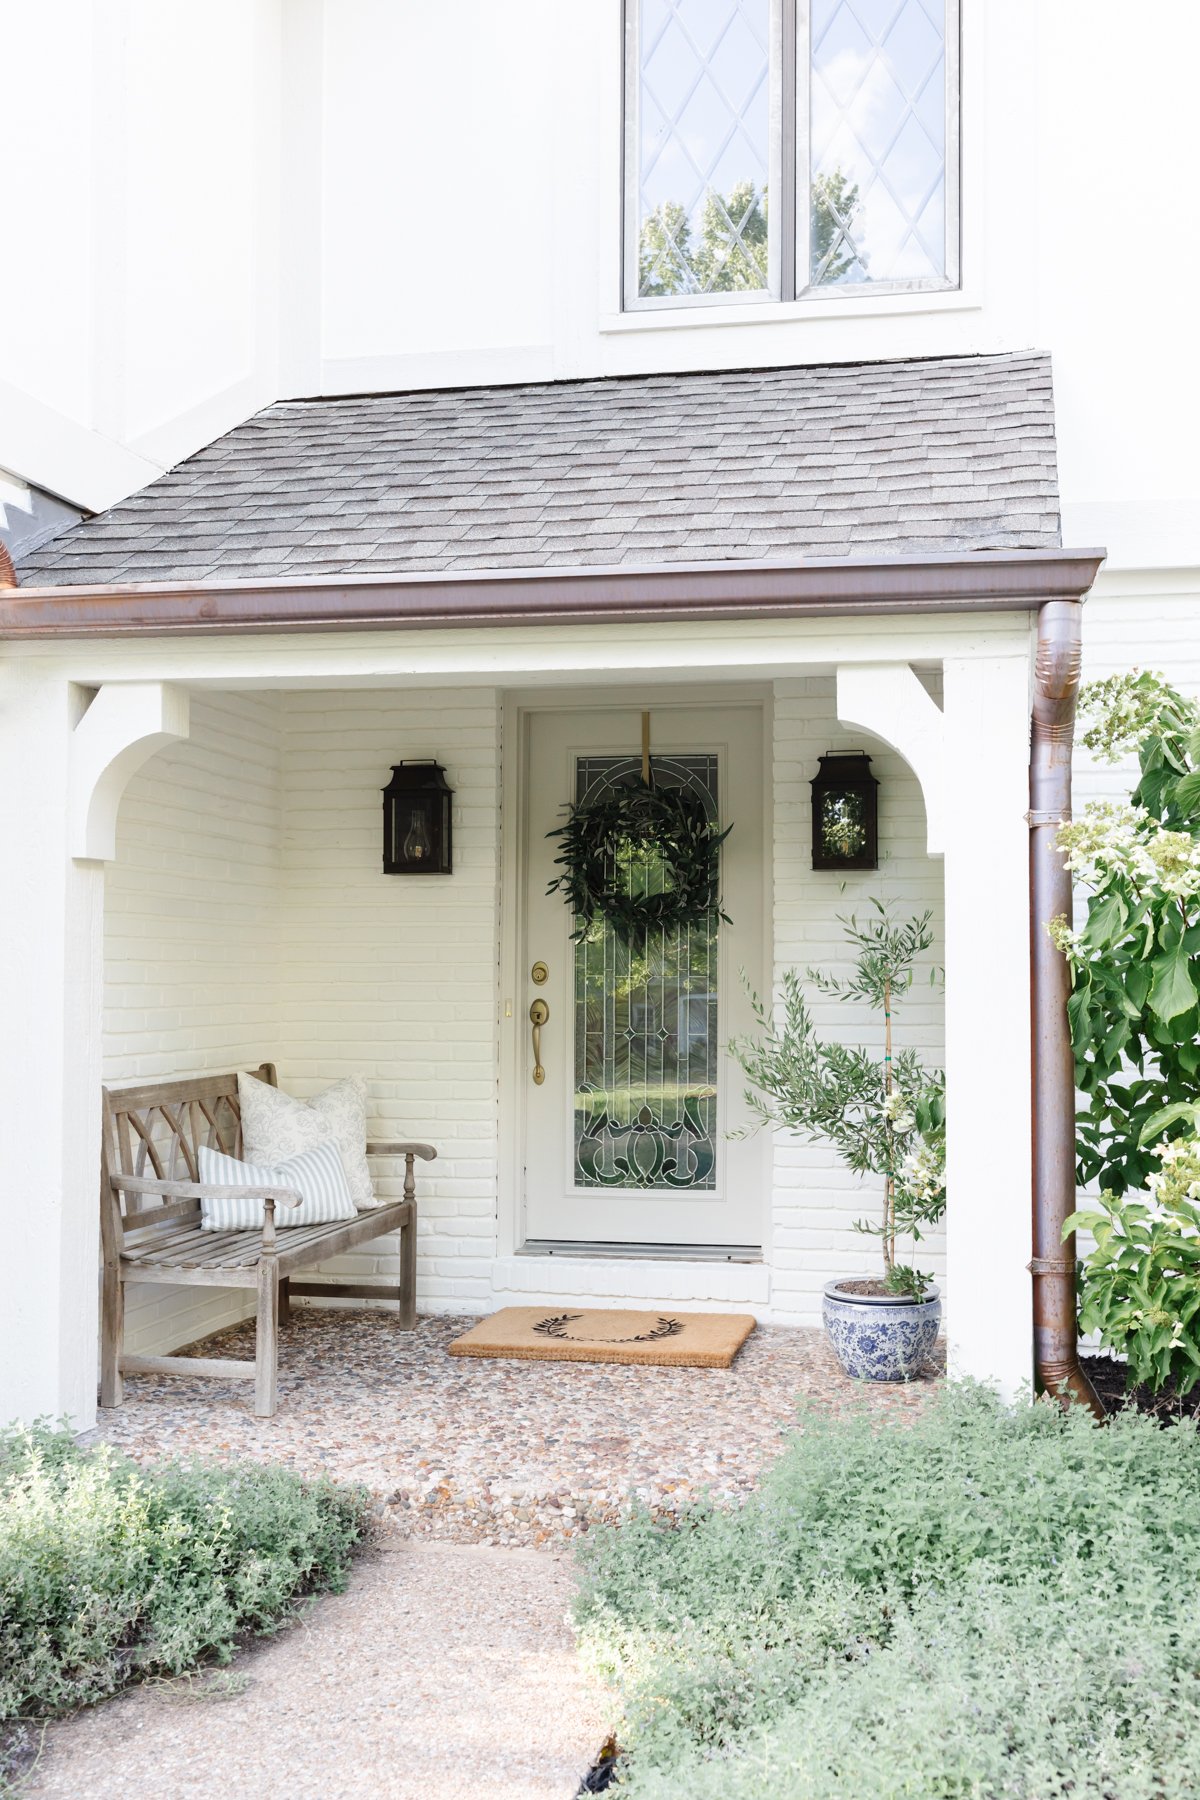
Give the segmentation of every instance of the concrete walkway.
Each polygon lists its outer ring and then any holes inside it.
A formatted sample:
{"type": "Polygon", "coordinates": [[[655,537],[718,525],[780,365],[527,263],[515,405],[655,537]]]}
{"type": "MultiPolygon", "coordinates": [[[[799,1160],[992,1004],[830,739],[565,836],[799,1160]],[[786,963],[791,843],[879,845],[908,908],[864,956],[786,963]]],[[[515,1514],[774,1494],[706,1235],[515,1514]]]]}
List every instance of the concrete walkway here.
{"type": "Polygon", "coordinates": [[[587,1685],[575,1660],[567,1615],[574,1588],[570,1560],[560,1553],[392,1539],[363,1556],[344,1595],[320,1598],[277,1638],[252,1647],[208,1682],[156,1683],[51,1727],[24,1796],[125,1800],[136,1792],[200,1800],[347,1800],[459,1800],[486,1794],[489,1800],[569,1800],[612,1724],[606,1697],[587,1685]]]}

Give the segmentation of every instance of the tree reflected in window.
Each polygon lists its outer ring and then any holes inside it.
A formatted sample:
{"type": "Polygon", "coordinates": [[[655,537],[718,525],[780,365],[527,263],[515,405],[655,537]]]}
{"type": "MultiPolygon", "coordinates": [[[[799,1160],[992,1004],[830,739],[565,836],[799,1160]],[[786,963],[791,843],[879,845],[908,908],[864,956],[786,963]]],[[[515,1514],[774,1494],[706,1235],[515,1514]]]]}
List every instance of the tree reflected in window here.
{"type": "Polygon", "coordinates": [[[790,298],[805,290],[833,286],[946,287],[957,283],[957,0],[813,0],[796,46],[784,38],[783,11],[766,0],[628,0],[631,20],[627,144],[628,286],[631,303],[721,298],[790,298]],[[793,207],[791,193],[809,196],[807,206],[793,207]],[[783,194],[783,206],[769,207],[771,194],[783,194]]]}

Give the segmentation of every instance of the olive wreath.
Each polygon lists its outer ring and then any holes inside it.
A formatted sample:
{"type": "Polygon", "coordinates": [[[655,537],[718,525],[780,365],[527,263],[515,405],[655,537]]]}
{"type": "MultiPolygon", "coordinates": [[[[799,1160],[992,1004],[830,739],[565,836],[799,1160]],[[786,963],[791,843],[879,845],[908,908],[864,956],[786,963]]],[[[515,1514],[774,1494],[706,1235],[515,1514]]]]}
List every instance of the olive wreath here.
{"type": "Polygon", "coordinates": [[[548,886],[548,895],[560,890],[578,920],[571,939],[579,941],[596,918],[608,923],[624,945],[637,947],[651,929],[706,926],[713,912],[725,923],[732,922],[721,907],[719,850],[733,826],[718,831],[699,795],[678,788],[660,788],[639,779],[609,790],[592,802],[568,805],[568,821],[546,835],[561,842],[554,864],[563,870],[548,886]],[[629,894],[622,885],[619,852],[632,844],[660,857],[667,880],[661,892],[629,894]]]}
{"type": "Polygon", "coordinates": [[[557,1341],[599,1343],[619,1345],[653,1342],[680,1334],[684,1329],[683,1323],[674,1317],[659,1315],[655,1326],[640,1334],[624,1338],[598,1339],[592,1336],[585,1336],[581,1339],[574,1338],[568,1329],[569,1325],[583,1318],[583,1313],[547,1316],[530,1327],[534,1333],[557,1341]]]}

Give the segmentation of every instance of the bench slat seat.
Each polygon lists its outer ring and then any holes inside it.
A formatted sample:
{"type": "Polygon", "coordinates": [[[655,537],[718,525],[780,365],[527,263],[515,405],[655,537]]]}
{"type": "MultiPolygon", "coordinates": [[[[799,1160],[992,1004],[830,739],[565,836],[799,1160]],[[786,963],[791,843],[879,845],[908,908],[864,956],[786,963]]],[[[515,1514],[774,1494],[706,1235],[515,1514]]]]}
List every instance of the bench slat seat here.
{"type": "MultiPolygon", "coordinates": [[[[196,1225],[129,1247],[122,1258],[129,1265],[219,1271],[255,1270],[261,1253],[261,1237],[257,1230],[206,1231],[196,1225]]],[[[309,1266],[320,1257],[313,1250],[332,1242],[340,1250],[403,1226],[412,1211],[410,1203],[401,1201],[359,1215],[355,1220],[335,1221],[304,1227],[288,1227],[278,1240],[277,1260],[281,1274],[293,1268],[309,1266]],[[356,1231],[347,1239],[347,1228],[362,1227],[361,1239],[356,1231]]]]}
{"type": "MultiPolygon", "coordinates": [[[[236,1072],[222,1075],[104,1091],[104,1141],[101,1202],[103,1262],[101,1406],[120,1405],[122,1372],[180,1373],[222,1379],[254,1374],[256,1414],[270,1417],[276,1408],[278,1318],[285,1316],[291,1295],[397,1299],[402,1330],[415,1327],[416,1208],[414,1159],[432,1160],[436,1153],[430,1145],[406,1142],[368,1143],[368,1157],[404,1158],[404,1196],[347,1219],[306,1226],[286,1226],[287,1211],[301,1202],[291,1189],[241,1190],[244,1198],[257,1193],[265,1205],[262,1229],[203,1231],[201,1197],[227,1195],[235,1191],[198,1182],[198,1149],[204,1144],[241,1158],[242,1140],[236,1072]],[[124,1285],[128,1281],[255,1290],[258,1297],[255,1363],[200,1358],[132,1356],[123,1352],[124,1285]],[[399,1284],[296,1280],[292,1272],[393,1232],[400,1234],[399,1284]]],[[[263,1064],[252,1074],[275,1086],[275,1065],[263,1064]]]]}

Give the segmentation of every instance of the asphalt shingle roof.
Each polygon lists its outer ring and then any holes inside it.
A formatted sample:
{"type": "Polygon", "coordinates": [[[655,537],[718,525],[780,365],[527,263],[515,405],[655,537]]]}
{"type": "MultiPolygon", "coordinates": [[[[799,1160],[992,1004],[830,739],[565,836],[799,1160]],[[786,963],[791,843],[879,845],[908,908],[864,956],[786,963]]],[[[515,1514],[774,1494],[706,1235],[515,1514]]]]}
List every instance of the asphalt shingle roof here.
{"type": "Polygon", "coordinates": [[[378,574],[805,557],[836,558],[1060,546],[1050,362],[1041,352],[901,362],[663,375],[287,402],[268,407],[134,495],[35,551],[19,568],[22,585],[378,574]]]}

